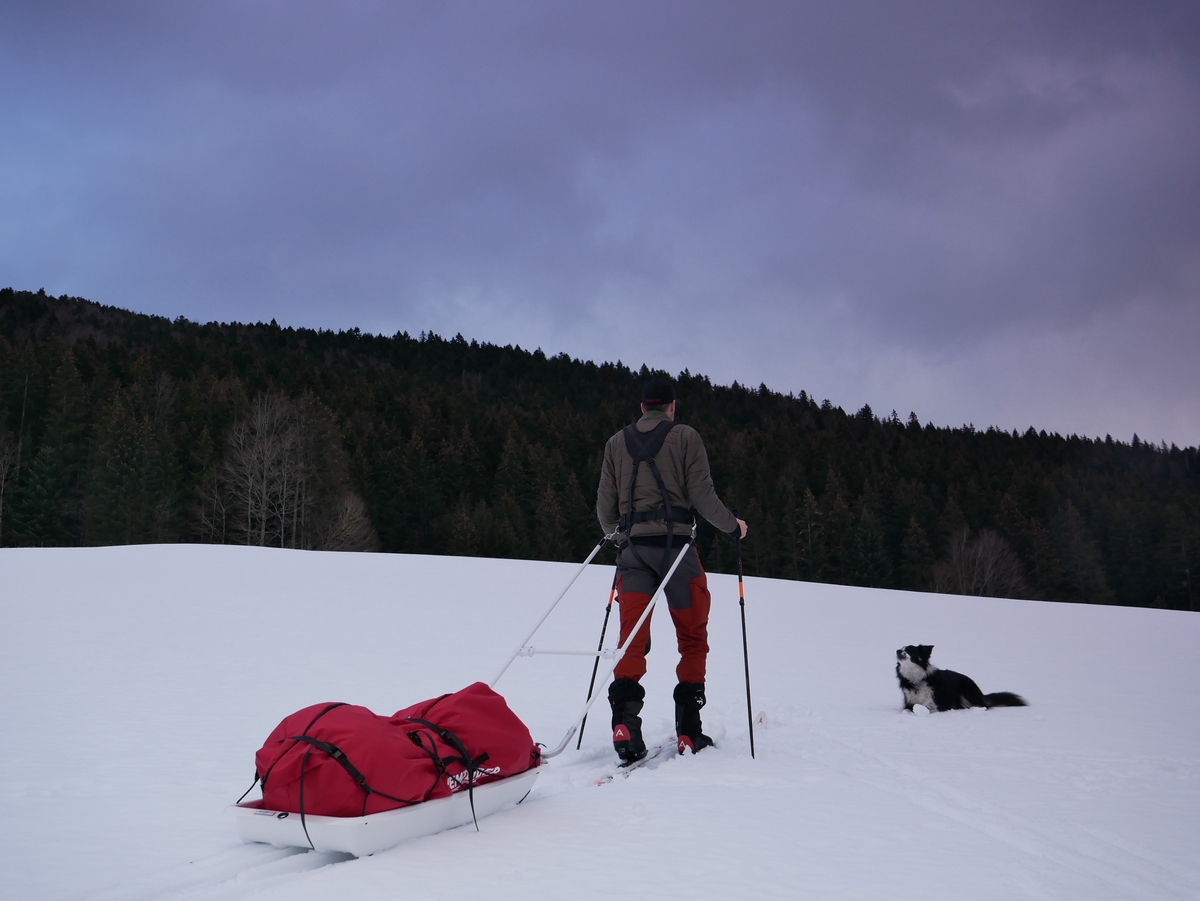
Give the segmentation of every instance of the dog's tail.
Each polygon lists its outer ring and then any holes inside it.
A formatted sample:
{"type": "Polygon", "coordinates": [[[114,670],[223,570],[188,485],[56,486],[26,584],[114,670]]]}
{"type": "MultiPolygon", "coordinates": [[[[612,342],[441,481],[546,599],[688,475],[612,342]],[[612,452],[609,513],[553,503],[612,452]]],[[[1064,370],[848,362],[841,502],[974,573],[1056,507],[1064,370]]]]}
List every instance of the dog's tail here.
{"type": "Polygon", "coordinates": [[[1003,707],[1028,706],[1027,702],[1020,696],[1010,692],[997,692],[984,695],[984,700],[986,708],[1003,707]]]}

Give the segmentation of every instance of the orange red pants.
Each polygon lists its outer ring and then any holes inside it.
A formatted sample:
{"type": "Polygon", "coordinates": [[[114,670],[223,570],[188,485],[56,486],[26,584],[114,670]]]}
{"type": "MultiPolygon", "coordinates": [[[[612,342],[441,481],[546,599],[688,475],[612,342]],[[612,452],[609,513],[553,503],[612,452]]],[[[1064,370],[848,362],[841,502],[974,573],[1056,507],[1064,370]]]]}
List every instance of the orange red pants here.
{"type": "MultiPolygon", "coordinates": [[[[667,605],[675,627],[680,658],[676,671],[679,682],[704,683],[708,650],[707,627],[711,604],[706,576],[695,548],[690,547],[686,558],[681,562],[665,592],[667,605]]],[[[629,639],[629,634],[647,606],[661,579],[679,551],[674,548],[668,556],[660,547],[626,545],[617,557],[617,588],[620,616],[620,639],[623,647],[629,639]]],[[[614,677],[639,681],[647,669],[646,656],[650,648],[650,614],[614,671],[614,677]]]]}

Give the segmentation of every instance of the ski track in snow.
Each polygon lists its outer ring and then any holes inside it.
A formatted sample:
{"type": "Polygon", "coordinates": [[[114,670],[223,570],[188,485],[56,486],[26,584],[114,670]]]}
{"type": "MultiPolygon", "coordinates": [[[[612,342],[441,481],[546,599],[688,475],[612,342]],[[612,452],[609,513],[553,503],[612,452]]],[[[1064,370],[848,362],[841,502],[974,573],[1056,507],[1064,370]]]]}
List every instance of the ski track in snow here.
{"type": "MultiPolygon", "coordinates": [[[[239,843],[223,808],[246,789],[254,751],[283,714],[321,700],[348,700],[385,713],[476,680],[487,681],[575,569],[571,565],[451,558],[306,553],[240,548],[153,546],[105,549],[0,550],[0,719],[21,741],[0,746],[0,865],[6,897],[82,901],[375,898],[656,897],[868,899],[1196,899],[1200,890],[1200,620],[1197,614],[938,596],[748,578],[746,589],[758,759],[749,756],[735,579],[715,575],[706,729],[719,746],[596,784],[617,770],[601,699],[593,709],[582,749],[551,760],[525,803],[480,821],[364,858],[239,843]],[[918,716],[902,713],[893,670],[895,648],[915,641],[935,644],[934,663],[970,674],[986,691],[1017,690],[1031,707],[918,716]]],[[[590,661],[522,657],[497,686],[540,741],[556,745],[583,700],[590,661]]],[[[594,647],[612,570],[592,567],[537,637],[544,647],[594,647]]],[[[656,616],[644,714],[648,743],[670,738],[675,656],[669,617],[656,616]]]]}

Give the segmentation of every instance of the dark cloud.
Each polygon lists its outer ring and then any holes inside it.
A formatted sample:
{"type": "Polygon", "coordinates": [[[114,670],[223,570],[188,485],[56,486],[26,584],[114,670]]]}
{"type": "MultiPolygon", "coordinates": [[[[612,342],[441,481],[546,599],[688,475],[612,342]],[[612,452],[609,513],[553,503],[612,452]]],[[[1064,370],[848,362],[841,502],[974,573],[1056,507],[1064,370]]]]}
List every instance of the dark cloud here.
{"type": "Polygon", "coordinates": [[[1200,334],[1200,8],[1191,3],[774,3],[720,4],[240,3],[221,4],[27,4],[0,10],[0,281],[195,319],[258,319],[383,331],[431,329],[755,382],[954,421],[1200,441],[1199,362],[1184,336],[1200,334]]]}

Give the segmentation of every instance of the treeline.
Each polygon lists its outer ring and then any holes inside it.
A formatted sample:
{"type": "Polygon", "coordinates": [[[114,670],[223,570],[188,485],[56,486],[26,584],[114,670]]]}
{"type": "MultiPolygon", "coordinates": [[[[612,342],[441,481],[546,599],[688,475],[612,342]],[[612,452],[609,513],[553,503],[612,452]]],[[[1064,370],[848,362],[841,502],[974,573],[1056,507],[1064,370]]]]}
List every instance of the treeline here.
{"type": "MultiPolygon", "coordinates": [[[[565,560],[581,559],[599,533],[592,510],[604,441],[636,416],[637,393],[649,372],[465,340],[281,328],[276,324],[202,324],[136,314],[78,299],[0,290],[0,546],[196,541],[565,560]]],[[[1045,433],[923,427],[916,417],[877,416],[868,406],[851,415],[827,401],[738,386],[724,387],[686,372],[676,377],[680,417],[704,435],[718,491],[752,526],[744,547],[749,574],[860,585],[1200,610],[1200,455],[1197,450],[1045,433]]],[[[704,525],[699,540],[707,567],[728,572],[734,564],[729,540],[704,525]]]]}

